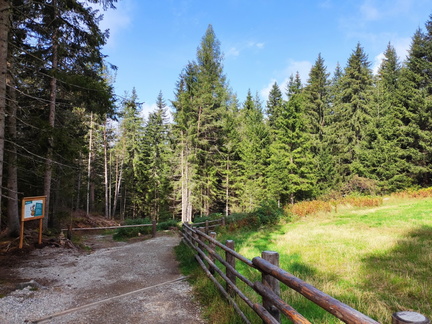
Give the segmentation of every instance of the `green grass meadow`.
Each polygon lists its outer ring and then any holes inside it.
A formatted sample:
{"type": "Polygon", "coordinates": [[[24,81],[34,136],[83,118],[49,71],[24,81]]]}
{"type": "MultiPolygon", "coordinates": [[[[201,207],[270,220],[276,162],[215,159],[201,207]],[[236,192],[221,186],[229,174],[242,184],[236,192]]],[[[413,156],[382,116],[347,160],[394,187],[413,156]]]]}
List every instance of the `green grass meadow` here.
{"type": "MultiPolygon", "coordinates": [[[[236,250],[250,259],[261,254],[265,250],[277,251],[280,255],[280,267],[335,298],[382,323],[391,323],[391,314],[397,311],[408,310],[417,311],[432,319],[432,218],[432,198],[417,199],[396,197],[384,198],[382,206],[363,208],[347,206],[338,207],[338,211],[305,216],[289,222],[282,220],[279,225],[261,228],[257,231],[223,232],[217,235],[219,240],[233,239],[236,244],[236,250]]],[[[297,293],[282,285],[282,297],[313,323],[339,323],[341,322],[297,293]]],[[[206,307],[209,321],[213,323],[232,323],[239,320],[233,320],[230,308],[226,303],[218,302],[217,311],[210,301],[206,307]],[[223,304],[227,310],[224,316],[223,304]],[[212,315],[216,310],[217,316],[212,315]]],[[[259,274],[253,269],[248,269],[238,261],[237,266],[240,272],[255,280],[260,280],[259,274]]],[[[201,300],[215,299],[202,293],[202,288],[196,287],[201,300]]],[[[260,322],[248,309],[244,308],[253,321],[260,322]]],[[[205,278],[195,280],[204,282],[199,286],[205,286],[205,278]]],[[[255,301],[260,302],[259,296],[255,296],[255,301]]]]}

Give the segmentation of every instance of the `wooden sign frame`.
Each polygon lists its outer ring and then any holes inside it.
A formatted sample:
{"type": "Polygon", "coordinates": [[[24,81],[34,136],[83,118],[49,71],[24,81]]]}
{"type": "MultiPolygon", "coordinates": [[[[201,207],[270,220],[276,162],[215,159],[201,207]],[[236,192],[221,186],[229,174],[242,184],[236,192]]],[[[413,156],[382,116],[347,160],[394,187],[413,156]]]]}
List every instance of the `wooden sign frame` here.
{"type": "Polygon", "coordinates": [[[22,200],[21,221],[20,238],[19,248],[21,249],[23,247],[24,233],[24,222],[32,220],[39,220],[39,236],[38,243],[41,244],[42,242],[43,220],[45,213],[46,200],[46,196],[37,196],[33,197],[24,197],[22,200]]]}

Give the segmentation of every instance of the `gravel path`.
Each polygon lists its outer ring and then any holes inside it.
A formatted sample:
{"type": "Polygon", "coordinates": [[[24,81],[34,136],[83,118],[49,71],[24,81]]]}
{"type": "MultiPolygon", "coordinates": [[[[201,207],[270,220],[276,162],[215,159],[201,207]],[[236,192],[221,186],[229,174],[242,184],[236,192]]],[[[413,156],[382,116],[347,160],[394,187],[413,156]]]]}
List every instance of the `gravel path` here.
{"type": "Polygon", "coordinates": [[[29,287],[15,290],[0,300],[0,324],[41,323],[72,323],[77,324],[102,323],[106,324],[129,323],[205,323],[201,317],[198,304],[192,300],[191,288],[178,271],[178,267],[173,252],[173,247],[179,244],[180,239],[176,236],[160,236],[153,239],[129,244],[121,243],[108,248],[101,248],[90,254],[81,254],[72,250],[46,247],[42,249],[32,251],[30,257],[20,262],[18,268],[12,269],[19,278],[26,281],[34,280],[33,288],[29,287]],[[36,283],[43,285],[38,287],[36,283]]]}

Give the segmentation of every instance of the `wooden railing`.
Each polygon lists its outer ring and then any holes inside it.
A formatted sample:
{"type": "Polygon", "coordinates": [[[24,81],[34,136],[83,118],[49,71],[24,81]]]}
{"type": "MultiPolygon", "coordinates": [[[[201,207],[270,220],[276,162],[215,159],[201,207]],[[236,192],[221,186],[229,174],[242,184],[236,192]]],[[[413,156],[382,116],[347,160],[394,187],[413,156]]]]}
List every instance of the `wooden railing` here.
{"type": "Polygon", "coordinates": [[[152,227],[152,235],[153,239],[156,235],[157,229],[157,222],[153,220],[151,224],[146,224],[126,225],[113,226],[103,227],[81,228],[73,228],[69,225],[67,229],[61,229],[62,232],[66,232],[67,234],[68,239],[71,239],[73,230],[74,231],[93,231],[102,230],[115,229],[126,228],[147,227],[152,227]]]}
{"type": "Polygon", "coordinates": [[[220,226],[225,226],[226,222],[226,218],[224,217],[221,218],[213,220],[207,220],[203,222],[199,222],[193,223],[190,224],[191,227],[202,227],[206,233],[209,233],[209,231],[214,229],[220,226]]]}
{"type": "MultiPolygon", "coordinates": [[[[261,257],[256,257],[250,260],[235,251],[233,240],[227,240],[225,244],[216,240],[216,232],[209,232],[210,227],[209,221],[193,225],[185,223],[182,227],[182,236],[185,243],[197,252],[195,258],[207,275],[214,283],[223,295],[229,302],[245,323],[250,323],[250,319],[246,316],[237,303],[239,298],[259,316],[264,323],[280,323],[282,314],[295,324],[312,323],[284,301],[280,296],[280,282],[297,292],[345,323],[354,324],[374,324],[378,322],[334,298],[287,272],[279,267],[279,256],[277,252],[269,251],[263,251],[261,257]],[[255,269],[261,274],[261,282],[253,282],[236,270],[236,260],[240,261],[248,267],[255,269]],[[236,284],[237,278],[243,282],[260,296],[263,304],[256,303],[236,284]],[[216,247],[225,252],[225,258],[217,252],[216,247]],[[225,269],[220,269],[216,264],[216,259],[225,269]],[[222,283],[215,277],[217,273],[223,279],[222,283]],[[206,224],[205,227],[195,228],[193,227],[206,224]]],[[[393,324],[413,323],[418,324],[430,324],[429,319],[422,315],[414,312],[399,312],[392,315],[393,324]]]]}

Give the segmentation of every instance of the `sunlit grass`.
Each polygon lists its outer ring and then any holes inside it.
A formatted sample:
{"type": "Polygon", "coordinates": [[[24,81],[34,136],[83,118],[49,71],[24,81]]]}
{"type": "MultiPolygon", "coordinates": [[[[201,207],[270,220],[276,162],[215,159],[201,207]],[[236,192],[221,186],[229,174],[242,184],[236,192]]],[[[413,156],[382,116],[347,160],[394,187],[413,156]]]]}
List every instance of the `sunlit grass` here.
{"type": "MultiPolygon", "coordinates": [[[[277,251],[280,255],[280,267],[321,290],[382,323],[390,323],[392,313],[404,310],[413,310],[432,318],[432,282],[430,278],[432,274],[432,198],[414,199],[405,195],[388,197],[382,201],[382,205],[363,208],[350,205],[339,205],[338,211],[323,212],[298,218],[293,222],[281,222],[278,226],[264,227],[254,232],[249,231],[227,232],[218,234],[218,240],[234,239],[236,245],[236,250],[250,259],[261,254],[265,250],[277,251]]],[[[282,297],[313,323],[339,323],[341,322],[293,290],[282,287],[282,297]]],[[[207,317],[211,323],[230,323],[234,321],[231,307],[226,303],[216,300],[207,304],[207,317]]],[[[237,269],[252,281],[261,280],[257,271],[237,262],[237,269]]],[[[261,302],[260,297],[240,282],[239,285],[256,302],[261,302]]],[[[198,293],[206,300],[215,298],[218,294],[214,289],[201,287],[201,291],[211,290],[214,294],[198,293]]],[[[260,322],[247,307],[242,307],[251,317],[253,322],[260,322]]]]}
{"type": "MultiPolygon", "coordinates": [[[[432,198],[419,200],[397,197],[385,199],[383,206],[363,208],[346,206],[339,208],[338,212],[303,217],[295,222],[283,225],[274,232],[263,231],[247,235],[243,233],[238,244],[240,253],[250,258],[260,255],[262,250],[273,250],[279,252],[281,267],[321,290],[383,323],[389,323],[393,312],[403,310],[415,310],[428,316],[432,316],[431,299],[432,284],[429,279],[432,274],[431,260],[432,256],[432,219],[431,214],[432,198]]],[[[328,323],[338,323],[338,321],[322,312],[296,293],[285,290],[282,294],[294,306],[313,322],[328,323]]]]}

